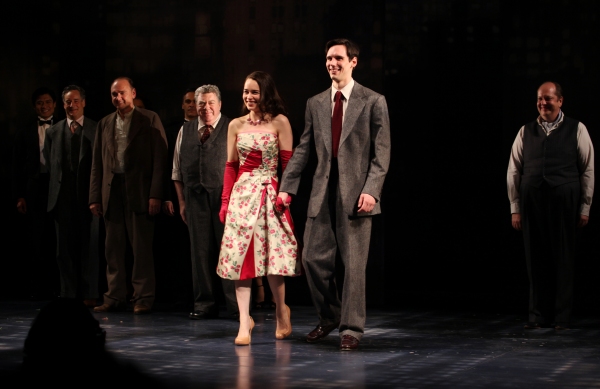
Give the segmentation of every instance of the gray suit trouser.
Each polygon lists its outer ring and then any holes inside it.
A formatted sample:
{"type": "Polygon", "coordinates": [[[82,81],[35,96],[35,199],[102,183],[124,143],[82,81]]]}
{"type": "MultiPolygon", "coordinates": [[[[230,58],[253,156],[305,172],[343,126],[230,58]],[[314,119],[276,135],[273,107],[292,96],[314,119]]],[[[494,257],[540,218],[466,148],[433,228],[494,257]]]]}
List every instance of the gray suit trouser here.
{"type": "Polygon", "coordinates": [[[105,246],[105,252],[107,264],[107,278],[108,290],[104,295],[104,303],[121,306],[125,304],[127,292],[126,281],[126,265],[125,261],[128,238],[131,245],[134,259],[132,272],[133,300],[134,304],[142,304],[152,308],[155,298],[155,274],[153,252],[154,218],[148,212],[138,213],[131,211],[128,204],[124,178],[124,174],[115,174],[111,184],[111,189],[108,209],[105,214],[106,241],[105,246]]]}
{"type": "Polygon", "coordinates": [[[238,312],[234,281],[220,278],[217,274],[216,270],[224,227],[219,218],[219,212],[221,204],[220,196],[212,198],[206,190],[199,193],[188,187],[184,187],[184,193],[186,209],[186,217],[190,238],[194,302],[194,311],[200,311],[212,314],[218,314],[218,308],[216,294],[219,281],[222,286],[228,311],[232,314],[238,312]]]}
{"type": "Polygon", "coordinates": [[[305,227],[303,257],[304,265],[313,303],[319,316],[319,324],[324,326],[340,322],[339,332],[341,336],[348,334],[360,340],[364,332],[366,317],[365,284],[366,268],[368,257],[372,221],[372,217],[349,217],[343,210],[336,174],[332,174],[333,181],[329,191],[336,191],[336,196],[328,196],[330,200],[323,203],[316,217],[308,219],[305,227]],[[341,300],[337,290],[335,272],[336,255],[338,250],[344,267],[344,279],[341,300]]]}

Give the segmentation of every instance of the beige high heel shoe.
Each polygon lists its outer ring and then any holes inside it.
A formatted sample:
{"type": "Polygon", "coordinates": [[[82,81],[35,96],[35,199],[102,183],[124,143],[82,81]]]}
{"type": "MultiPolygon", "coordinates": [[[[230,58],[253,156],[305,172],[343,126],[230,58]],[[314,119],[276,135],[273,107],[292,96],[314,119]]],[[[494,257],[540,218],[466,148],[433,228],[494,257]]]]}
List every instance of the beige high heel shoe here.
{"type": "Polygon", "coordinates": [[[287,337],[292,333],[291,316],[291,311],[289,307],[290,306],[284,305],[284,307],[287,311],[287,324],[286,329],[282,331],[277,331],[276,329],[275,337],[276,335],[276,339],[283,339],[287,337]]]}
{"type": "Polygon", "coordinates": [[[251,316],[250,319],[250,327],[249,332],[247,337],[236,337],[234,343],[239,346],[243,346],[250,345],[251,341],[251,333],[254,327],[254,322],[251,316]]]}

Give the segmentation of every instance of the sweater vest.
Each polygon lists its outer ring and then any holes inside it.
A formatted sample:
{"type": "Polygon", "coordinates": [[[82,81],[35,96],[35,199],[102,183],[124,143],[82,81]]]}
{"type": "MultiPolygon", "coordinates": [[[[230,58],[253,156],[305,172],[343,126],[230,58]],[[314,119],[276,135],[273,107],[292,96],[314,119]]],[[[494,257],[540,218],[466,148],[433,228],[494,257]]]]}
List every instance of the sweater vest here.
{"type": "Polygon", "coordinates": [[[580,174],[578,167],[577,132],[579,121],[564,117],[563,122],[547,136],[540,124],[535,121],[525,125],[523,140],[523,171],[521,182],[538,188],[545,181],[550,187],[554,187],[579,180],[580,174]]]}
{"type": "Polygon", "coordinates": [[[201,192],[202,188],[201,182],[200,161],[202,150],[202,145],[200,142],[198,137],[197,120],[192,120],[185,123],[182,130],[182,137],[179,156],[180,160],[180,168],[184,185],[198,192],[201,192]]]}

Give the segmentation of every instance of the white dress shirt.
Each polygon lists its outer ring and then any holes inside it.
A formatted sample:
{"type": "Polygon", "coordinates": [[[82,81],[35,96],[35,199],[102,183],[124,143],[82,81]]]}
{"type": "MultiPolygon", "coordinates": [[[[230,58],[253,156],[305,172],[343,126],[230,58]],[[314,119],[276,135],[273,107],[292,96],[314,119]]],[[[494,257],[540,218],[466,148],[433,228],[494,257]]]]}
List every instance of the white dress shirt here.
{"type": "MultiPolygon", "coordinates": [[[[46,163],[43,151],[46,131],[51,125],[47,124],[40,125],[38,121],[38,142],[40,153],[40,173],[46,173],[47,171],[46,163]]],[[[54,124],[53,115],[45,119],[38,116],[38,120],[45,120],[43,121],[51,120],[54,124]]]]}
{"type": "Polygon", "coordinates": [[[116,116],[115,135],[117,153],[116,151],[117,163],[114,169],[114,173],[124,173],[124,152],[127,146],[127,139],[131,124],[131,119],[135,108],[121,118],[118,112],[116,116]]]}
{"type": "MultiPolygon", "coordinates": [[[[345,113],[348,105],[348,101],[353,89],[355,83],[352,78],[351,81],[339,91],[341,91],[343,96],[342,100],[343,104],[343,109],[342,124],[345,118],[345,113]]],[[[335,95],[338,90],[332,83],[331,94],[331,99],[332,103],[331,107],[332,111],[332,115],[333,117],[333,112],[335,105],[335,95]]]]}

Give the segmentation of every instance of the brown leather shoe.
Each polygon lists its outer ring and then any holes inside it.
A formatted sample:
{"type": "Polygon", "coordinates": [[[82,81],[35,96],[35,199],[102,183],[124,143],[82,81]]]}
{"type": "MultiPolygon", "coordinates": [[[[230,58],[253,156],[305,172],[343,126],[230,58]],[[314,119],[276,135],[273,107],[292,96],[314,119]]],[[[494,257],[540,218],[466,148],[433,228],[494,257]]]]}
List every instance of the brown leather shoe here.
{"type": "Polygon", "coordinates": [[[148,314],[151,313],[151,308],[143,304],[137,304],[134,306],[133,313],[136,315],[148,314]]]}
{"type": "Polygon", "coordinates": [[[115,306],[116,305],[111,305],[104,303],[103,305],[97,306],[93,308],[93,311],[99,313],[110,312],[115,311],[117,310],[115,306]]]}
{"type": "Polygon", "coordinates": [[[319,325],[308,334],[306,338],[306,342],[311,343],[317,342],[327,336],[330,332],[339,327],[339,322],[332,324],[323,326],[319,325]]]}
{"type": "Polygon", "coordinates": [[[359,340],[353,336],[347,334],[342,336],[340,346],[340,350],[353,350],[357,349],[359,344],[359,340]]]}
{"type": "Polygon", "coordinates": [[[91,308],[95,308],[97,304],[97,303],[96,299],[84,299],[83,302],[86,307],[91,308]]]}

